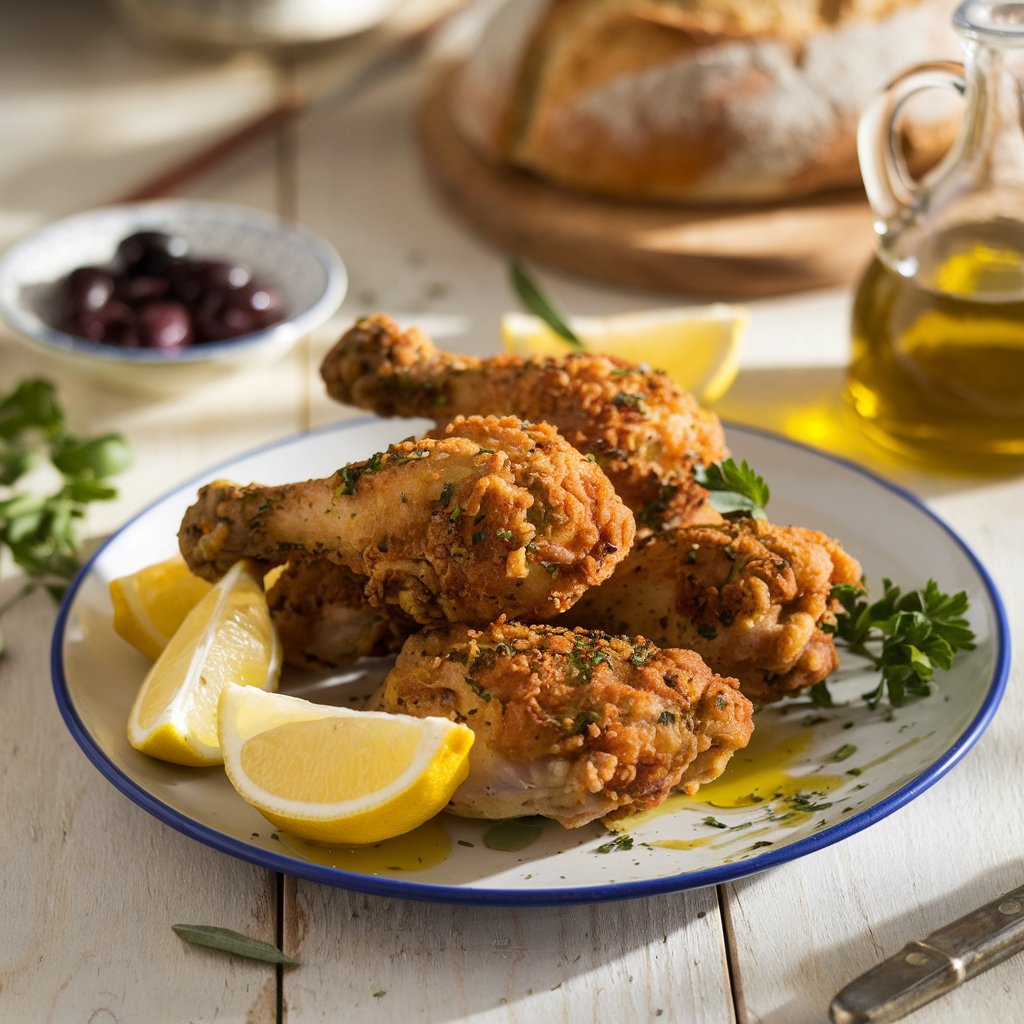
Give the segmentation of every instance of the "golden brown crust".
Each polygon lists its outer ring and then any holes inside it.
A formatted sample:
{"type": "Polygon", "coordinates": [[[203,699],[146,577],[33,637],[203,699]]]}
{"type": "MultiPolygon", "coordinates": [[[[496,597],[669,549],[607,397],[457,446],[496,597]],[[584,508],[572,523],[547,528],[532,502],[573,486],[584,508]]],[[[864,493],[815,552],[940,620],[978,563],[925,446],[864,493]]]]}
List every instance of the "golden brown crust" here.
{"type": "Polygon", "coordinates": [[[470,417],[420,438],[401,442],[367,460],[346,466],[329,478],[275,487],[218,481],[201,488],[196,503],[185,514],[178,537],[183,556],[195,573],[214,580],[243,556],[272,567],[300,555],[334,562],[361,578],[369,604],[400,622],[462,621],[484,623],[508,613],[547,619],[568,608],[586,588],[604,580],[630,549],[635,529],[632,517],[599,467],[575,450],[548,424],[527,425],[512,417],[470,417]]]}
{"type": "Polygon", "coordinates": [[[404,331],[389,317],[379,314],[363,319],[346,332],[322,363],[321,372],[330,395],[337,400],[370,409],[382,415],[427,416],[445,422],[454,415],[493,412],[554,424],[570,444],[595,458],[643,527],[658,527],[666,523],[695,521],[706,511],[706,492],[692,480],[692,467],[722,458],[728,453],[720,421],[666,376],[611,357],[592,353],[571,353],[561,358],[502,355],[484,359],[451,355],[438,350],[424,333],[414,327],[404,331]]]}
{"type": "Polygon", "coordinates": [[[468,780],[457,790],[449,810],[472,817],[503,817],[541,813],[573,828],[601,816],[616,817],[660,805],[675,786],[691,791],[718,776],[735,750],[747,744],[752,730],[751,705],[735,688],[735,681],[715,675],[693,651],[661,650],[644,640],[501,621],[483,630],[455,627],[425,632],[409,639],[377,697],[377,706],[390,712],[445,717],[468,724],[476,733],[468,780]]]}
{"type": "Polygon", "coordinates": [[[316,669],[345,667],[361,657],[382,656],[397,651],[408,635],[409,628],[377,612],[364,597],[364,580],[342,566],[321,559],[295,558],[290,560],[268,589],[267,596],[271,616],[280,637],[285,660],[294,666],[316,669]]]}
{"type": "Polygon", "coordinates": [[[768,703],[820,682],[839,664],[832,638],[825,630],[835,609],[830,596],[834,584],[860,584],[861,567],[835,540],[816,530],[743,519],[714,525],[697,525],[643,540],[607,583],[589,593],[566,617],[572,623],[613,631],[642,632],[660,645],[687,647],[698,651],[715,670],[738,678],[744,694],[757,703],[768,703]]]}
{"type": "MultiPolygon", "coordinates": [[[[949,25],[953,0],[650,0],[551,0],[546,4],[528,4],[521,16],[532,21],[531,30],[509,31],[515,11],[503,10],[494,32],[513,37],[518,51],[499,60],[504,87],[479,88],[488,68],[471,60],[455,93],[454,117],[462,133],[483,155],[518,165],[570,187],[617,196],[709,202],[744,201],[795,196],[860,181],[854,143],[858,116],[868,101],[898,70],[918,61],[954,57],[958,50],[949,25]]],[[[906,120],[915,161],[926,166],[946,151],[956,119],[954,110],[913,109],[906,120]]],[[[480,60],[493,65],[495,45],[485,37],[480,60]]]]}

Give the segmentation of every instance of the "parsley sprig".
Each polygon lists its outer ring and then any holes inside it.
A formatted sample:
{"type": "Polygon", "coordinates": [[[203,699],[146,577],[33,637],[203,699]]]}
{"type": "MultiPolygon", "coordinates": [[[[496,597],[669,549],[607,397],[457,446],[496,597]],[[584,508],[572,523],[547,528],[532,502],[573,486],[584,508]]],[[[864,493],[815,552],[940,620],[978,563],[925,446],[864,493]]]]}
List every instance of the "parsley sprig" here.
{"type": "Polygon", "coordinates": [[[116,491],[107,481],[131,462],[127,445],[119,435],[111,434],[83,439],[70,434],[53,385],[44,379],[25,379],[0,400],[0,515],[0,551],[6,548],[28,578],[24,586],[0,608],[0,617],[22,598],[42,586],[58,599],[80,566],[78,526],[90,502],[114,499],[116,491]],[[59,477],[59,486],[51,494],[39,494],[30,488],[16,486],[27,474],[46,459],[59,477]]]}
{"type": "Polygon", "coordinates": [[[583,342],[568,324],[565,317],[560,313],[520,263],[512,261],[509,266],[510,279],[513,289],[524,307],[542,320],[559,336],[575,349],[584,349],[583,342]]]}
{"type": "MultiPolygon", "coordinates": [[[[958,651],[974,649],[974,634],[964,617],[968,607],[967,592],[961,591],[951,595],[942,592],[934,579],[929,579],[924,589],[904,593],[888,579],[883,579],[883,597],[871,603],[862,588],[844,584],[832,588],[832,596],[842,607],[835,617],[835,627],[822,627],[833,633],[837,644],[867,660],[882,675],[878,685],[863,697],[873,709],[887,696],[891,706],[901,706],[909,696],[929,696],[935,669],[949,669],[958,651]]],[[[831,707],[831,699],[823,682],[812,689],[812,699],[819,704],[831,707]]]]}
{"type": "Polygon", "coordinates": [[[705,466],[698,466],[693,470],[696,481],[710,492],[710,502],[713,508],[725,517],[749,517],[757,519],[765,519],[765,509],[770,499],[770,489],[765,480],[743,459],[738,465],[731,457],[705,466]]]}

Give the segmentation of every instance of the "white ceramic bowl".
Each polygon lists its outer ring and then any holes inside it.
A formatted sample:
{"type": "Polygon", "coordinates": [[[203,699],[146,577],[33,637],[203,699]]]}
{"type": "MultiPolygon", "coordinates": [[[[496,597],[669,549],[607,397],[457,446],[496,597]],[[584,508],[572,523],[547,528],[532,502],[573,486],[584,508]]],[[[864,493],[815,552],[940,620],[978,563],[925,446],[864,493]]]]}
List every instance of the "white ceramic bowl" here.
{"type": "Polygon", "coordinates": [[[169,200],[107,207],[78,214],[46,226],[14,244],[0,260],[0,316],[25,342],[93,379],[127,390],[166,394],[190,388],[228,372],[281,358],[301,337],[328,319],[342,303],[347,286],[347,275],[341,259],[328,243],[305,229],[264,212],[231,204],[186,200],[169,200]],[[55,328],[57,282],[77,266],[109,263],[121,238],[141,230],[159,230],[184,236],[197,259],[228,259],[249,265],[254,276],[281,291],[286,319],[266,329],[221,342],[197,344],[172,351],[111,346],[85,340],[55,328]]]}

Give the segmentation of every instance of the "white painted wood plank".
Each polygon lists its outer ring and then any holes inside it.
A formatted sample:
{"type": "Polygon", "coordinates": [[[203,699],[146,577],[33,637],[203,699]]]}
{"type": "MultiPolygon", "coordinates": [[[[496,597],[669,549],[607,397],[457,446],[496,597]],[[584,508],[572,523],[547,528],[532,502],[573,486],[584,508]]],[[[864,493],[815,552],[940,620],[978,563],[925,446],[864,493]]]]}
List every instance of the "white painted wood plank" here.
{"type": "Polygon", "coordinates": [[[107,3],[60,0],[49,4],[5,4],[0,67],[0,135],[6,140],[0,165],[0,242],[5,242],[58,215],[115,200],[272,105],[279,87],[277,71],[267,59],[255,56],[200,59],[147,48],[129,39],[107,3]]]}
{"type": "MultiPolygon", "coordinates": [[[[87,762],[59,718],[49,682],[49,644],[55,607],[41,592],[3,618],[8,650],[0,669],[0,747],[4,752],[4,805],[7,824],[0,839],[0,902],[4,909],[0,935],[0,1003],[4,1020],[59,1022],[75,1020],[215,1020],[248,1018],[257,1024],[274,1022],[275,969],[187,946],[170,930],[173,922],[210,923],[231,927],[268,941],[274,941],[276,892],[274,877],[201,846],[165,826],[120,795],[87,762]]],[[[11,579],[0,591],[8,597],[18,584],[11,579]]]]}
{"type": "MultiPolygon", "coordinates": [[[[49,684],[49,642],[55,609],[41,593],[4,618],[9,653],[0,665],[0,749],[5,750],[6,806],[11,824],[0,841],[0,898],[6,910],[0,932],[0,1017],[29,1021],[109,1020],[243,1020],[266,1024],[277,1020],[276,969],[186,945],[170,929],[177,922],[217,924],[272,942],[276,933],[276,876],[217,853],[169,829],[119,794],[87,762],[59,719],[49,684]]],[[[263,107],[277,85],[275,76],[252,64],[219,61],[209,64],[150,54],[129,44],[101,6],[61,3],[59,9],[24,6],[4,26],[0,122],[11,145],[0,161],[0,179],[4,180],[0,230],[6,240],[37,222],[108,198],[179,157],[238,117],[263,107]],[[23,107],[37,115],[26,122],[23,107]]],[[[86,533],[101,536],[185,477],[244,449],[294,431],[303,425],[305,376],[299,356],[166,400],[117,393],[74,377],[5,334],[0,337],[0,390],[31,374],[53,378],[74,430],[84,434],[117,429],[129,439],[136,462],[119,480],[120,498],[90,511],[86,533]]],[[[276,164],[263,156],[197,184],[194,193],[275,208],[278,202],[276,164]]],[[[0,596],[12,593],[18,581],[6,578],[0,596]]]]}
{"type": "Polygon", "coordinates": [[[492,908],[420,903],[356,894],[299,881],[288,887],[285,948],[303,959],[303,966],[284,975],[285,1019],[290,1024],[337,1020],[340,1012],[362,1022],[474,1021],[483,1022],[670,1021],[730,1022],[734,1020],[715,890],[586,907],[492,908]]]}

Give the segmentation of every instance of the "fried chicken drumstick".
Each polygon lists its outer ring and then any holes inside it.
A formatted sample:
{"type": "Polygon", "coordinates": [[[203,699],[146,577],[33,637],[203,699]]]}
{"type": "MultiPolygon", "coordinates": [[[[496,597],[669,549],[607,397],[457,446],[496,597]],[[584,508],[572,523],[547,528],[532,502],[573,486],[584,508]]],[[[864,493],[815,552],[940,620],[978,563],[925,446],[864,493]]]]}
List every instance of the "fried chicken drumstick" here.
{"type": "Polygon", "coordinates": [[[652,536],[638,543],[609,581],[588,593],[566,616],[566,622],[614,632],[641,633],[660,645],[694,649],[718,672],[736,677],[745,696],[759,704],[771,702],[818,683],[837,667],[838,659],[832,638],[825,630],[833,610],[830,594],[834,584],[860,584],[861,567],[836,541],[815,530],[746,518],[714,524],[692,526],[652,536]]]}
{"type": "Polygon", "coordinates": [[[752,731],[752,705],[736,688],[736,681],[714,674],[693,651],[660,650],[649,642],[582,630],[499,622],[481,631],[460,625],[426,631],[408,639],[373,703],[382,710],[422,717],[441,716],[469,725],[476,733],[467,780],[456,791],[448,810],[467,817],[504,818],[539,813],[574,828],[601,817],[619,817],[660,805],[675,787],[690,792],[721,774],[733,752],[747,744],[752,731]]]}
{"type": "Polygon", "coordinates": [[[404,331],[383,314],[357,321],[326,357],[320,370],[331,398],[388,416],[428,417],[442,423],[459,414],[505,414],[553,424],[572,446],[595,457],[643,528],[700,520],[707,494],[691,477],[693,465],[710,463],[728,455],[720,421],[664,375],[600,354],[576,352],[560,358],[501,355],[486,359],[452,355],[439,350],[423,332],[414,328],[404,331]]]}
{"type": "Polygon", "coordinates": [[[285,659],[289,664],[312,669],[344,667],[362,657],[381,656],[397,651],[414,626],[386,617],[374,609],[364,597],[365,580],[344,567],[324,559],[301,557],[291,559],[267,591],[270,613],[280,638],[285,659]]]}
{"type": "Polygon", "coordinates": [[[512,418],[470,417],[418,439],[405,440],[367,460],[345,466],[331,477],[276,487],[218,481],[201,488],[197,502],[186,512],[179,533],[180,548],[192,572],[215,580],[240,558],[254,558],[267,568],[309,555],[341,566],[362,580],[364,596],[373,607],[399,621],[427,624],[443,621],[487,623],[506,613],[546,620],[568,608],[586,589],[605,579],[628,551],[634,536],[634,521],[600,469],[573,448],[548,424],[525,425],[512,418]]]}

